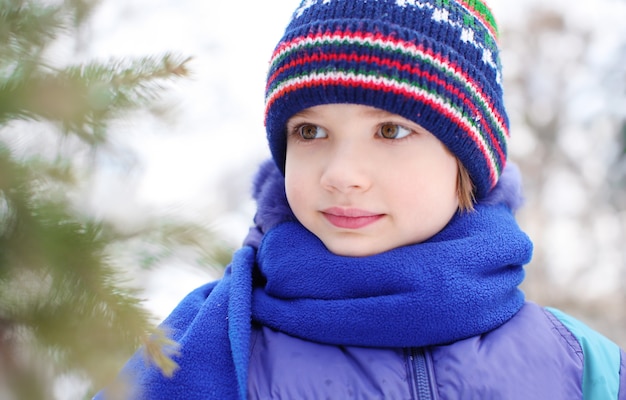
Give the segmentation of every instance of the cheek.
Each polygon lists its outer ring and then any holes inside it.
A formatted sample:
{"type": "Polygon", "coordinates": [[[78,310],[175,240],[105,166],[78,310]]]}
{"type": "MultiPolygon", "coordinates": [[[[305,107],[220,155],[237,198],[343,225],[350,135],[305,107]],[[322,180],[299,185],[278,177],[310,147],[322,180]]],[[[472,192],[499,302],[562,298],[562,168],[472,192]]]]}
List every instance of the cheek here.
{"type": "Polygon", "coordinates": [[[300,196],[300,190],[296,184],[297,180],[294,180],[292,175],[285,173],[285,189],[287,200],[293,211],[295,205],[299,202],[297,202],[300,196]]]}
{"type": "Polygon", "coordinates": [[[297,171],[300,169],[297,163],[297,159],[292,155],[293,151],[289,151],[290,147],[288,144],[286,154],[284,175],[285,179],[285,190],[289,198],[291,192],[294,188],[294,186],[297,181],[297,171]]]}
{"type": "Polygon", "coordinates": [[[298,216],[299,211],[306,199],[307,192],[310,192],[306,174],[302,173],[303,169],[298,166],[298,162],[287,157],[285,169],[285,190],[288,203],[294,213],[298,216]]]}
{"type": "Polygon", "coordinates": [[[413,161],[400,178],[392,179],[386,181],[388,193],[395,193],[395,200],[400,202],[405,209],[413,208],[439,214],[440,212],[447,213],[451,210],[455,210],[458,206],[457,183],[457,166],[455,158],[441,153],[439,157],[424,157],[417,161],[413,161]]]}
{"type": "Polygon", "coordinates": [[[442,165],[435,179],[436,184],[431,186],[431,205],[433,208],[433,216],[442,219],[449,219],[455,214],[458,209],[459,203],[457,188],[457,179],[458,171],[455,159],[451,159],[450,163],[446,163],[442,165]]]}

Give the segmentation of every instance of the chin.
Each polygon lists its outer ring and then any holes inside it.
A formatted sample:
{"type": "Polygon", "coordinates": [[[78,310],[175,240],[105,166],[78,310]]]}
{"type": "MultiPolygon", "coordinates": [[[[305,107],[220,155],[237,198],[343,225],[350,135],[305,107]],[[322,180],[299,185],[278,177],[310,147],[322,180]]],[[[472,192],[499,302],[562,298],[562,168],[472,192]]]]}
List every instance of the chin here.
{"type": "Polygon", "coordinates": [[[374,248],[371,246],[364,246],[363,244],[353,245],[329,245],[325,244],[328,250],[332,253],[339,256],[350,257],[365,257],[375,255],[390,250],[390,248],[374,248]]]}

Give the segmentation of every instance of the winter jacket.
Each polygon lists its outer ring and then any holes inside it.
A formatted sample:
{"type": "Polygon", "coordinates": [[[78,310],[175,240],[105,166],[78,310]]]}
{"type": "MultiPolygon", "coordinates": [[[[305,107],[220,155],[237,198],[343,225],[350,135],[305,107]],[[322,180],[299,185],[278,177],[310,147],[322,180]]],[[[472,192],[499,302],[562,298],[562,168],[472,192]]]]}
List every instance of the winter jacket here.
{"type": "Polygon", "coordinates": [[[390,399],[423,400],[529,400],[626,399],[626,354],[610,341],[578,321],[556,310],[543,308],[528,301],[515,316],[502,326],[486,333],[445,345],[408,348],[373,348],[327,345],[302,340],[268,328],[258,326],[253,330],[248,389],[248,399],[390,399]]]}

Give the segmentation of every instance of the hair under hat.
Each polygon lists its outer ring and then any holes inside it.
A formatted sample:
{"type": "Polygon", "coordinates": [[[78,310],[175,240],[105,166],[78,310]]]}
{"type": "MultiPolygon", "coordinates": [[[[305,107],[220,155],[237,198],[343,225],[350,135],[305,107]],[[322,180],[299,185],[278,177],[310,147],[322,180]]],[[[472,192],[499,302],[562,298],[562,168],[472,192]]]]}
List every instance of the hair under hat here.
{"type": "Polygon", "coordinates": [[[312,106],[336,103],[352,103],[376,107],[402,116],[420,125],[438,137],[467,169],[476,188],[476,198],[481,199],[495,186],[503,170],[507,158],[508,120],[503,100],[501,69],[497,41],[497,27],[491,12],[482,0],[304,0],[296,10],[272,56],[267,80],[265,124],[271,152],[276,164],[284,171],[286,147],[286,122],[295,114],[312,106]]]}

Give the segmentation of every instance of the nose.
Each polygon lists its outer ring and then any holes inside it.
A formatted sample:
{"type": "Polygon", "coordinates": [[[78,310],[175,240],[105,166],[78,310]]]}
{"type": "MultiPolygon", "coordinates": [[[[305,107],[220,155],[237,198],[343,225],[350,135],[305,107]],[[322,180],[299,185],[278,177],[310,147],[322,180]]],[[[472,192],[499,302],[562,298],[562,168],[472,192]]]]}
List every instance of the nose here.
{"type": "Polygon", "coordinates": [[[327,158],[321,177],[321,184],[324,189],[344,193],[367,191],[371,185],[370,175],[368,172],[368,165],[370,165],[365,149],[363,149],[351,141],[346,141],[335,145],[327,158]]]}

